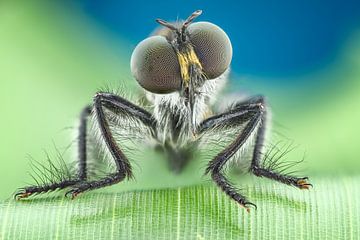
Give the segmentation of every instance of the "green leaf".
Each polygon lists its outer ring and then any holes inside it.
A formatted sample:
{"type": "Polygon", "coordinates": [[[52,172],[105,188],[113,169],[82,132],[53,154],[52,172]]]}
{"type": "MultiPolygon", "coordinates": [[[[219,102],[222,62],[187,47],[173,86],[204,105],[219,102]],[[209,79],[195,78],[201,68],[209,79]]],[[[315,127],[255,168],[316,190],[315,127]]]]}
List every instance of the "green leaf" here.
{"type": "Polygon", "coordinates": [[[360,177],[334,179],[316,179],[312,181],[314,188],[309,191],[303,191],[274,182],[267,181],[255,182],[242,190],[259,208],[248,213],[214,186],[210,184],[172,189],[166,189],[113,193],[86,193],[74,200],[67,199],[61,196],[38,198],[22,201],[9,200],[0,204],[0,239],[160,239],[273,239],[357,239],[360,232],[360,177]]]}

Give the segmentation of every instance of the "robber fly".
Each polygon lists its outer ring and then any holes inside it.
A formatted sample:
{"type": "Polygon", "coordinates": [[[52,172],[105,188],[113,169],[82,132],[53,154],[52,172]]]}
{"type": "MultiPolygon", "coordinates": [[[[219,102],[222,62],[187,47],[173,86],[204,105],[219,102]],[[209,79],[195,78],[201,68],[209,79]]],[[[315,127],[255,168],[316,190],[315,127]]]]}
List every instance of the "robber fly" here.
{"type": "Polygon", "coordinates": [[[193,13],[184,21],[173,23],[158,19],[161,28],[152,35],[139,43],[134,50],[131,57],[131,72],[144,91],[147,107],[137,105],[116,94],[108,92],[99,92],[94,96],[92,105],[85,107],[81,114],[78,141],[79,154],[77,176],[48,184],[31,186],[20,189],[15,195],[18,200],[32,195],[65,188],[71,188],[65,195],[73,198],[83,192],[115,184],[133,176],[131,163],[123,150],[123,144],[116,136],[131,136],[137,134],[143,141],[151,141],[166,154],[174,171],[181,171],[192,156],[192,151],[205,145],[209,138],[216,139],[211,143],[220,145],[227,139],[228,143],[209,160],[205,173],[210,175],[215,184],[232,199],[248,210],[250,206],[257,207],[250,202],[230,183],[224,172],[225,166],[232,162],[242,162],[242,150],[249,142],[253,142],[250,149],[251,157],[246,169],[258,177],[264,177],[303,189],[307,189],[311,186],[306,177],[297,177],[281,173],[263,164],[263,151],[268,112],[267,106],[262,96],[253,97],[247,100],[233,102],[226,110],[218,111],[215,108],[216,97],[226,81],[232,56],[232,47],[229,37],[221,28],[210,22],[192,22],[203,12],[199,10],[193,13]],[[88,139],[92,132],[86,128],[91,115],[99,136],[98,140],[115,164],[115,171],[97,180],[89,180],[88,175],[87,162],[90,149],[88,139]]]}

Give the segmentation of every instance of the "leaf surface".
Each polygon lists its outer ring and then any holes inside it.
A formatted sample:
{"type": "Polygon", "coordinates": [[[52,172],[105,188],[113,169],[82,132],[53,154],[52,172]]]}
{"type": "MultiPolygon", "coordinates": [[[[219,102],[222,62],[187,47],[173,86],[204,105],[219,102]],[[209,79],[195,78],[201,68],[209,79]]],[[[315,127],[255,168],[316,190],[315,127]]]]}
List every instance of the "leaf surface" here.
{"type": "Polygon", "coordinates": [[[0,203],[0,239],[73,239],[81,237],[81,239],[243,239],[357,239],[360,229],[360,177],[349,177],[335,180],[325,179],[316,179],[312,181],[314,188],[309,191],[302,191],[270,181],[258,181],[247,186],[241,191],[257,204],[258,210],[253,209],[248,213],[211,184],[167,189],[105,193],[86,193],[74,200],[60,196],[40,198],[17,202],[10,200],[0,203]]]}

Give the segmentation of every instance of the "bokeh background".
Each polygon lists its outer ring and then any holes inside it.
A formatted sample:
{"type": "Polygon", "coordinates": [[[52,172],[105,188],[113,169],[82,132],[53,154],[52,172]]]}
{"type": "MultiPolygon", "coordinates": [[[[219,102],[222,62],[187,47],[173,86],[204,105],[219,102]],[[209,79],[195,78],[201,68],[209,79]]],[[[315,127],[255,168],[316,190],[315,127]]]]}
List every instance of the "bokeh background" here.
{"type": "MultiPolygon", "coordinates": [[[[306,161],[301,165],[310,176],[335,177],[339,175],[358,175],[360,168],[360,7],[360,2],[355,0],[311,1],[292,1],[280,0],[275,2],[263,1],[143,1],[98,1],[92,0],[26,1],[0,0],[0,159],[0,200],[9,197],[13,191],[31,180],[27,173],[30,169],[28,155],[40,161],[45,160],[44,150],[52,152],[55,144],[62,152],[77,137],[74,132],[79,112],[84,105],[90,103],[94,93],[105,86],[126,85],[129,92],[137,93],[138,86],[131,76],[129,66],[131,53],[137,43],[146,37],[157,26],[154,19],[159,17],[168,20],[187,17],[193,10],[202,9],[203,13],[199,20],[210,21],[222,27],[228,34],[233,43],[234,52],[229,92],[242,91],[253,94],[261,93],[267,96],[273,111],[274,131],[295,142],[298,147],[289,157],[300,160],[306,151],[306,161]]],[[[193,173],[202,174],[198,167],[188,167],[180,177],[168,171],[164,160],[137,161],[137,186],[184,184],[201,181],[201,178],[191,177],[193,173]]]]}

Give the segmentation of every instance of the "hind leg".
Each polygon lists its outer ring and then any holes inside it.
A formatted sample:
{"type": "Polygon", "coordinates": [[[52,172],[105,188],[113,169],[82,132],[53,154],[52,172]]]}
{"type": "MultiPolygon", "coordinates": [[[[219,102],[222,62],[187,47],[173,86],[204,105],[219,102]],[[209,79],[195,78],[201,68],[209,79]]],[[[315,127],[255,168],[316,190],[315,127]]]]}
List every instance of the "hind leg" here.
{"type": "MultiPolygon", "coordinates": [[[[266,168],[262,166],[261,161],[262,149],[264,145],[264,138],[266,127],[266,112],[265,110],[261,117],[261,123],[258,128],[255,142],[255,146],[253,151],[253,155],[251,163],[250,170],[255,176],[268,178],[285,184],[290,185],[297,187],[301,189],[307,189],[312,185],[307,182],[308,177],[297,177],[289,175],[279,173],[275,170],[271,168],[266,168]]],[[[258,99],[259,103],[263,104],[265,109],[265,103],[263,99],[258,99]]]]}
{"type": "Polygon", "coordinates": [[[264,140],[266,116],[266,106],[263,97],[256,97],[244,102],[236,104],[228,111],[209,118],[203,121],[200,126],[198,132],[200,134],[207,132],[208,130],[213,131],[217,129],[233,129],[237,132],[235,138],[224,150],[219,153],[210,161],[206,170],[206,174],[210,173],[214,182],[230,197],[248,210],[250,205],[256,206],[247,200],[245,196],[236,191],[236,189],[226,177],[223,171],[224,167],[230,158],[249,140],[250,136],[254,134],[255,138],[255,146],[253,152],[253,157],[250,169],[256,176],[263,176],[287,184],[296,186],[300,188],[307,188],[312,185],[306,182],[307,178],[300,178],[284,175],[271,170],[260,167],[261,151],[263,146],[264,140]],[[240,127],[244,125],[244,129],[240,127]]]}
{"type": "Polygon", "coordinates": [[[87,151],[86,147],[87,137],[87,126],[88,118],[91,113],[91,106],[87,106],[81,111],[78,141],[79,167],[78,172],[78,176],[73,179],[63,179],[58,182],[51,183],[43,185],[30,186],[22,188],[16,193],[15,193],[14,197],[19,200],[30,196],[34,194],[44,193],[46,192],[53,191],[59,189],[63,189],[76,184],[82,181],[86,180],[87,176],[86,168],[87,160],[87,151]]]}
{"type": "MultiPolygon", "coordinates": [[[[253,126],[252,129],[256,132],[255,145],[253,150],[253,154],[251,163],[250,170],[253,174],[259,177],[265,177],[285,184],[290,185],[297,187],[301,189],[307,189],[312,185],[307,182],[308,177],[297,177],[276,172],[274,169],[268,168],[263,167],[261,163],[262,150],[264,145],[264,137],[266,129],[266,124],[267,108],[264,100],[262,96],[256,97],[242,103],[237,104],[234,108],[233,112],[240,112],[246,110],[251,110],[251,112],[256,111],[259,115],[259,120],[256,124],[259,126],[253,126]]],[[[250,113],[239,116],[239,119],[244,118],[250,113]]],[[[216,121],[212,120],[213,124],[218,124],[222,122],[216,121]]],[[[226,114],[220,114],[220,118],[223,118],[226,114]]]]}
{"type": "MultiPolygon", "coordinates": [[[[73,198],[83,192],[108,186],[121,182],[127,177],[129,179],[133,177],[131,164],[121,148],[117,143],[113,135],[112,129],[110,128],[109,121],[109,117],[105,111],[105,109],[118,116],[126,117],[137,122],[147,129],[152,138],[155,134],[155,128],[156,124],[155,120],[150,113],[140,107],[135,105],[121,97],[111,93],[99,92],[94,96],[94,113],[100,129],[101,135],[112,158],[116,166],[116,171],[107,175],[100,179],[92,181],[82,181],[73,186],[65,195],[69,195],[73,198]]],[[[118,127],[122,127],[125,131],[130,131],[129,126],[122,121],[118,123],[118,127]]]]}

